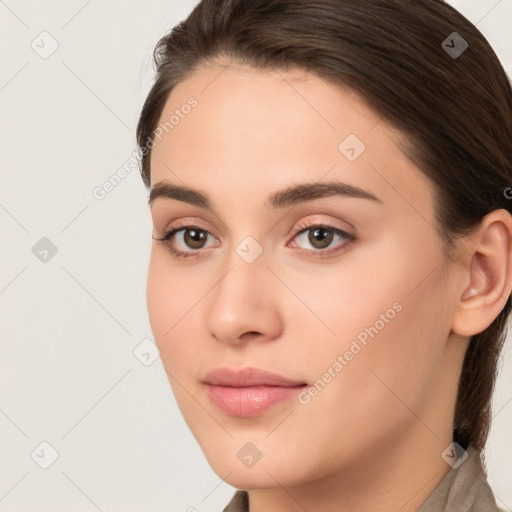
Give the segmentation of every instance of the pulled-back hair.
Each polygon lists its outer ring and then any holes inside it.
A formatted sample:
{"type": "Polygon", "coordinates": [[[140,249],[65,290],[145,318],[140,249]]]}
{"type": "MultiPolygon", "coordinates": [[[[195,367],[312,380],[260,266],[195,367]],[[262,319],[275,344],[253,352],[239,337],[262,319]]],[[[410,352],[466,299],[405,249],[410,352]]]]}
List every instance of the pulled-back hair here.
{"type": "MultiPolygon", "coordinates": [[[[338,85],[355,91],[385,120],[405,135],[404,152],[432,182],[435,190],[435,228],[442,240],[445,257],[454,260],[462,254],[454,250],[456,240],[475,231],[484,216],[493,210],[503,208],[511,212],[511,204],[506,191],[512,183],[512,92],[509,80],[495,53],[485,38],[471,22],[442,0],[201,0],[186,19],[159,40],[154,51],[156,78],[143,106],[137,128],[137,140],[141,154],[141,176],[146,187],[150,186],[151,152],[148,148],[170,92],[203,64],[212,64],[218,59],[246,64],[257,70],[266,71],[300,68],[338,85]]],[[[480,452],[485,447],[491,424],[491,404],[501,350],[506,336],[507,320],[511,307],[510,295],[503,309],[488,328],[472,337],[463,364],[454,414],[453,439],[466,449],[470,444],[480,452]]]]}

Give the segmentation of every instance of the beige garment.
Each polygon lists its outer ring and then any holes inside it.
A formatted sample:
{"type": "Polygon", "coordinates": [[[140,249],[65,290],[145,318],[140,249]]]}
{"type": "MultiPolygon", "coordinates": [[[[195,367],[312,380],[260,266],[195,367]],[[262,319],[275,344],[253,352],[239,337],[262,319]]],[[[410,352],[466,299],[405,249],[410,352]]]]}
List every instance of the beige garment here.
{"type": "MultiPolygon", "coordinates": [[[[467,451],[468,457],[460,466],[449,471],[432,493],[416,512],[500,512],[491,489],[487,481],[487,477],[482,464],[479,452],[470,447],[467,451]]],[[[234,495],[228,505],[224,508],[222,512],[249,512],[248,499],[248,492],[238,490],[234,495]]]]}

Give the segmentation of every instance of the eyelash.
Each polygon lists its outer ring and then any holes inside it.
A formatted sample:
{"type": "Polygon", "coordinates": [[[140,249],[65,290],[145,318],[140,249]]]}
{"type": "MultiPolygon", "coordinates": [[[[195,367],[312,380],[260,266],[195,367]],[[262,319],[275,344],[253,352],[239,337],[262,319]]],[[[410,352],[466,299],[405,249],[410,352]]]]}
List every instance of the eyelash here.
{"type": "MultiPolygon", "coordinates": [[[[356,236],[338,228],[325,224],[318,223],[314,224],[300,224],[293,230],[294,238],[303,233],[316,228],[324,229],[332,232],[345,238],[346,242],[335,248],[320,250],[313,250],[297,249],[300,251],[310,254],[321,255],[321,257],[326,257],[338,252],[344,248],[350,243],[357,240],[356,236]]],[[[184,224],[177,226],[172,226],[164,233],[162,237],[153,237],[154,240],[163,244],[175,257],[180,258],[200,257],[202,250],[188,251],[177,250],[170,242],[174,234],[184,230],[196,230],[210,234],[205,230],[198,226],[193,224],[184,224]]]]}

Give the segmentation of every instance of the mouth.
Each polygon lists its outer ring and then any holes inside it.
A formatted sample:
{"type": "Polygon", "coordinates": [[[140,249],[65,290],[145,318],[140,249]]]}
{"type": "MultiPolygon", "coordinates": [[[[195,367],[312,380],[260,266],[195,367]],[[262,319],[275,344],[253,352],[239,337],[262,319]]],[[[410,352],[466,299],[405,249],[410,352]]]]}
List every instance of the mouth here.
{"type": "Polygon", "coordinates": [[[278,374],[259,369],[247,367],[239,370],[224,367],[216,369],[204,377],[203,383],[206,387],[210,401],[226,415],[237,417],[252,417],[260,415],[272,407],[294,397],[308,385],[304,382],[290,379],[278,374]]]}

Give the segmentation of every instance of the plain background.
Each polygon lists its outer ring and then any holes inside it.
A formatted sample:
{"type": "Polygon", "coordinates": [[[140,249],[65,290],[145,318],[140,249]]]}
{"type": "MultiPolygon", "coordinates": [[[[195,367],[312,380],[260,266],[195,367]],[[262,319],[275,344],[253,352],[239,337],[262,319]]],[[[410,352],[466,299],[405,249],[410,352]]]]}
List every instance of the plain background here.
{"type": "MultiPolygon", "coordinates": [[[[0,0],[2,65],[0,69],[0,100],[2,108],[0,222],[1,243],[0,286],[1,335],[0,456],[0,512],[182,511],[221,511],[234,490],[213,473],[179,413],[159,357],[147,367],[136,357],[152,339],[145,299],[146,275],[151,243],[151,224],[146,192],[136,167],[101,201],[92,193],[132,157],[135,146],[134,132],[140,109],[153,77],[151,54],[157,39],[188,14],[196,2],[188,0],[154,0],[150,2],[63,0],[44,1],[0,0]],[[47,249],[45,263],[32,247],[47,249]],[[40,54],[52,50],[52,45],[59,44],[53,54],[43,59],[40,54]],[[40,466],[52,461],[52,449],[58,457],[46,470],[40,466]]],[[[511,510],[512,349],[509,339],[494,401],[495,415],[487,453],[490,482],[504,509],[511,510]]],[[[509,37],[512,20],[512,0],[452,1],[487,36],[508,72],[512,73],[512,47],[509,37]]]]}

